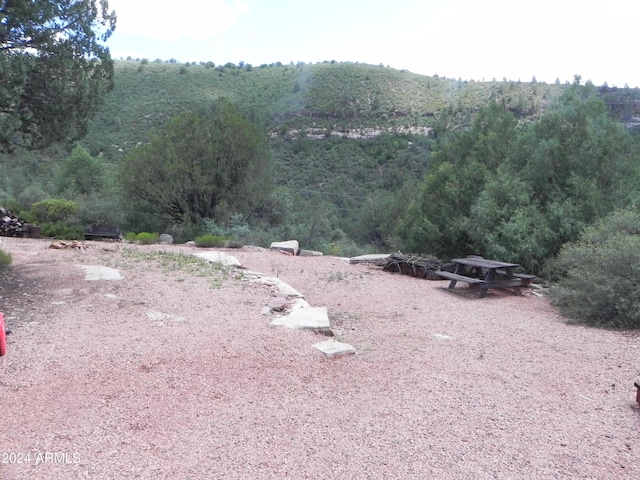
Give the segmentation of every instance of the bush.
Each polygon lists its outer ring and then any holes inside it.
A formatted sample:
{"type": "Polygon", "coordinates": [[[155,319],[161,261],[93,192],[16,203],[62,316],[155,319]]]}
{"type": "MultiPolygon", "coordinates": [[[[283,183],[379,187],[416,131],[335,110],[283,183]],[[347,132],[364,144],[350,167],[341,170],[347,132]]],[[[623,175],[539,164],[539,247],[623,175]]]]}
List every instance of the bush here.
{"type": "Polygon", "coordinates": [[[1,250],[0,251],[0,268],[4,268],[9,266],[12,262],[12,258],[10,254],[1,250]]]}
{"type": "Polygon", "coordinates": [[[77,204],[72,201],[64,199],[49,199],[37,202],[33,204],[27,215],[28,219],[34,223],[41,223],[39,224],[64,222],[68,220],[71,216],[75,214],[77,210],[77,204]]]}
{"type": "Polygon", "coordinates": [[[127,242],[132,243],[136,241],[137,233],[135,232],[127,232],[124,237],[124,240],[127,242]]]}
{"type": "Polygon", "coordinates": [[[159,235],[158,233],[141,232],[136,235],[135,240],[138,243],[144,245],[148,245],[156,243],[158,241],[159,235]]]}
{"type": "Polygon", "coordinates": [[[79,227],[60,222],[49,222],[39,225],[41,229],[41,235],[44,237],[48,237],[65,240],[84,240],[84,229],[79,227]]]}
{"type": "Polygon", "coordinates": [[[232,238],[238,240],[245,240],[251,234],[251,230],[245,218],[242,214],[235,213],[237,214],[233,214],[226,225],[217,222],[213,219],[207,218],[203,219],[203,228],[206,233],[213,236],[218,236],[232,238]]]}
{"type": "Polygon", "coordinates": [[[640,328],[640,213],[631,210],[615,212],[591,227],[587,228],[578,241],[563,246],[557,258],[553,263],[550,273],[560,279],[552,297],[556,304],[571,321],[607,328],[624,329],[640,328]]]}
{"type": "Polygon", "coordinates": [[[206,234],[195,238],[195,242],[197,247],[206,248],[210,248],[214,247],[216,248],[225,247],[229,241],[225,237],[208,234],[206,234]]]}

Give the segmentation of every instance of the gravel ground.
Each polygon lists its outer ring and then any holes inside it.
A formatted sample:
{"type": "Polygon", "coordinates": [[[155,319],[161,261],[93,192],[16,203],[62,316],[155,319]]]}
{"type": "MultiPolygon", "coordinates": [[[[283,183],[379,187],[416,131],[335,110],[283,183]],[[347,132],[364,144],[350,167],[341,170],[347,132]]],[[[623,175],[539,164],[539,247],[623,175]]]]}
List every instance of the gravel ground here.
{"type": "Polygon", "coordinates": [[[274,294],[273,288],[244,280],[238,273],[186,271],[189,264],[161,267],[157,261],[174,257],[156,253],[161,250],[175,253],[196,251],[186,246],[131,246],[106,242],[87,242],[85,251],[48,249],[49,241],[6,238],[0,248],[12,254],[14,266],[0,273],[0,304],[9,330],[7,355],[0,358],[0,479],[199,479],[328,478],[353,479],[640,479],[640,410],[635,402],[634,379],[640,375],[640,332],[612,332],[565,324],[545,298],[492,291],[482,300],[465,292],[466,286],[448,292],[447,284],[387,273],[375,266],[351,265],[334,257],[291,257],[272,252],[243,249],[227,251],[249,269],[275,276],[303,293],[311,306],[327,306],[336,338],[357,348],[357,355],[328,360],[311,345],[327,338],[317,334],[271,327],[261,311],[274,294]],[[122,280],[88,281],[79,265],[108,266],[119,270],[122,280]]]}

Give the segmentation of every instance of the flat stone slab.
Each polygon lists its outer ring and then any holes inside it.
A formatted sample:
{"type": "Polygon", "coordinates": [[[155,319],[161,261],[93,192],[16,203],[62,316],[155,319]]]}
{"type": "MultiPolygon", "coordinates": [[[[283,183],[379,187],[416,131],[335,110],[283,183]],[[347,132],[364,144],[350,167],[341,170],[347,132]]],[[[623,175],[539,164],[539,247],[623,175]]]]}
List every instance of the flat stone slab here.
{"type": "Polygon", "coordinates": [[[271,321],[269,325],[276,326],[282,326],[293,329],[307,329],[327,333],[331,332],[329,319],[326,307],[310,307],[293,310],[289,315],[279,317],[271,321]]]}
{"type": "Polygon", "coordinates": [[[301,249],[299,255],[302,256],[322,256],[324,255],[323,252],[317,251],[301,249]]]}
{"type": "Polygon", "coordinates": [[[341,356],[350,355],[356,354],[356,349],[351,345],[331,339],[325,341],[314,344],[313,347],[324,353],[327,357],[332,358],[336,358],[341,356]]]}
{"type": "Polygon", "coordinates": [[[272,277],[262,273],[253,271],[246,270],[242,272],[243,277],[252,282],[275,286],[280,295],[288,299],[295,298],[304,298],[304,295],[276,277],[272,277]]]}
{"type": "Polygon", "coordinates": [[[205,252],[194,253],[195,256],[203,259],[212,263],[220,264],[226,267],[234,267],[241,268],[242,266],[238,259],[234,257],[223,252],[215,251],[209,251],[205,252]]]}
{"type": "Polygon", "coordinates": [[[360,256],[349,258],[349,263],[352,264],[369,263],[377,265],[384,266],[389,258],[390,254],[368,254],[360,256]]]}
{"type": "Polygon", "coordinates": [[[117,269],[101,266],[81,265],[77,266],[85,271],[85,280],[89,281],[112,280],[120,280],[124,279],[124,278],[117,269]]]}
{"type": "Polygon", "coordinates": [[[432,335],[438,340],[453,340],[454,338],[454,337],[442,334],[438,334],[436,333],[432,335]]]}

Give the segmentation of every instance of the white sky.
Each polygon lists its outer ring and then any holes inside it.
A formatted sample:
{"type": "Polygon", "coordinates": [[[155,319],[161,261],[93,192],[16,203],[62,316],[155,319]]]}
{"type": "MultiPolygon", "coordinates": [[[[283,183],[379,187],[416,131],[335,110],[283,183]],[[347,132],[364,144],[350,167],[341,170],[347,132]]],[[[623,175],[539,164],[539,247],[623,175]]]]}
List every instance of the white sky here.
{"type": "Polygon", "coordinates": [[[637,34],[640,23],[640,0],[610,0],[601,3],[585,0],[395,0],[181,0],[109,0],[110,9],[115,10],[118,18],[116,31],[108,42],[113,58],[176,59],[181,62],[212,61],[217,64],[246,62],[253,65],[297,62],[314,63],[329,60],[381,64],[422,74],[474,80],[506,79],[529,81],[535,76],[538,81],[572,81],[575,73],[599,86],[605,82],[612,86],[640,86],[639,48],[637,34]]]}

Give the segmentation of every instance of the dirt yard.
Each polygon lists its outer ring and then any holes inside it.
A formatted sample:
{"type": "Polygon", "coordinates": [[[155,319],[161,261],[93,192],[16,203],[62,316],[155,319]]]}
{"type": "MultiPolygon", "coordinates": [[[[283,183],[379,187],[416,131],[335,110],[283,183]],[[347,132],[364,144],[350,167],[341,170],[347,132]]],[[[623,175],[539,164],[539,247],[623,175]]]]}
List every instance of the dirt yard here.
{"type": "Polygon", "coordinates": [[[0,307],[9,330],[7,354],[0,358],[0,479],[328,479],[640,479],[640,415],[633,383],[640,374],[640,332],[612,332],[565,324],[546,298],[491,291],[484,300],[465,293],[466,285],[449,292],[446,281],[427,281],[384,272],[380,267],[350,264],[335,257],[294,257],[246,248],[226,251],[249,269],[277,277],[305,295],[310,306],[326,306],[336,338],[355,347],[358,354],[329,360],[312,345],[327,338],[308,331],[271,327],[262,310],[275,293],[271,286],[248,282],[239,270],[221,271],[187,261],[191,256],[162,254],[194,253],[197,249],[184,246],[136,246],[106,242],[86,242],[87,250],[53,250],[45,240],[3,238],[0,248],[13,256],[13,266],[0,272],[0,307]],[[78,266],[106,266],[117,270],[123,279],[86,280],[88,269],[78,266]]]}

